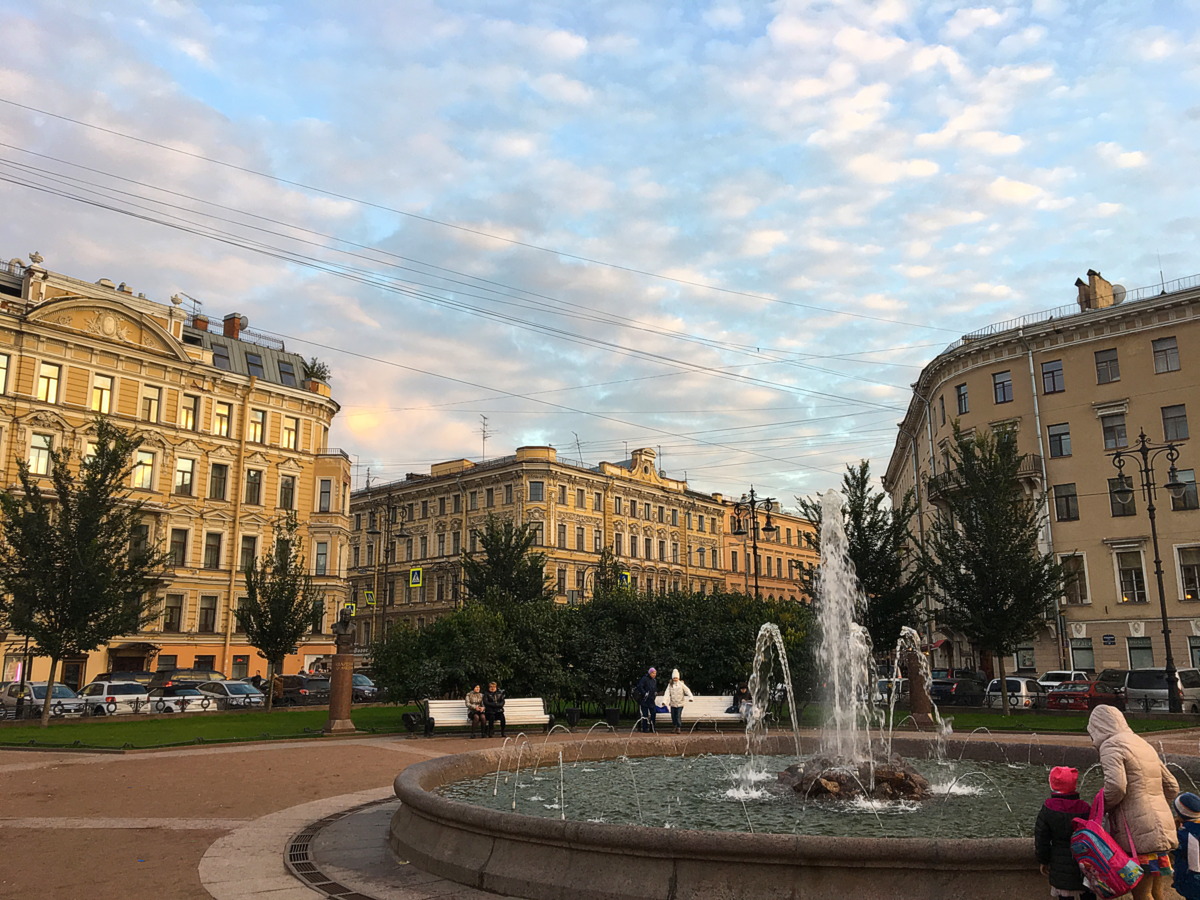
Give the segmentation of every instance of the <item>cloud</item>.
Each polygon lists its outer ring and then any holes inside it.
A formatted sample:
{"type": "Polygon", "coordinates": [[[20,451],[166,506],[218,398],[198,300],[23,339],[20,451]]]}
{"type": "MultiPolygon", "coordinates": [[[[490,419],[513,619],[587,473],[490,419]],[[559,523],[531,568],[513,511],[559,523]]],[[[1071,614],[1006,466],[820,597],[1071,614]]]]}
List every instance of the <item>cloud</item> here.
{"type": "Polygon", "coordinates": [[[703,14],[702,18],[709,27],[715,30],[726,30],[735,31],[741,28],[744,23],[744,15],[738,6],[731,5],[715,5],[711,7],[703,14]]]}
{"type": "Polygon", "coordinates": [[[742,246],[742,252],[749,256],[762,256],[770,253],[779,246],[787,242],[787,236],[783,231],[777,230],[763,229],[750,232],[742,246]]]}
{"type": "Polygon", "coordinates": [[[1141,151],[1124,151],[1119,144],[1111,142],[1103,142],[1096,145],[1099,155],[1107,162],[1119,168],[1138,168],[1147,165],[1149,161],[1148,157],[1141,151]]]}
{"type": "Polygon", "coordinates": [[[959,40],[969,36],[979,29],[993,28],[1006,24],[1016,15],[1016,9],[1010,9],[1000,12],[992,7],[958,9],[941,30],[943,35],[947,40],[959,40]]]}
{"type": "Polygon", "coordinates": [[[847,169],[862,180],[874,183],[889,183],[910,178],[927,178],[939,172],[938,164],[928,159],[893,160],[876,153],[866,153],[855,157],[847,163],[847,169]]]}
{"type": "Polygon", "coordinates": [[[1013,291],[1009,286],[1001,284],[995,284],[984,282],[973,284],[971,292],[997,298],[1006,298],[1013,295],[1013,291]]]}

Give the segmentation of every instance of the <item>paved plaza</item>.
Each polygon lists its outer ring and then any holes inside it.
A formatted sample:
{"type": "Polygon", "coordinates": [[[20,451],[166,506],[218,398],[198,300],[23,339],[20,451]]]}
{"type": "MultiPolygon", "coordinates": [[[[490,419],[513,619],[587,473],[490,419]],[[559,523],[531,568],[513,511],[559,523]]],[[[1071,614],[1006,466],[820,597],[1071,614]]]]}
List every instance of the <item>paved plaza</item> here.
{"type": "MultiPolygon", "coordinates": [[[[502,743],[450,737],[422,738],[388,736],[207,747],[120,754],[0,751],[0,832],[5,850],[0,868],[0,897],[45,900],[314,900],[331,895],[356,900],[419,900],[436,897],[482,898],[489,895],[427,875],[392,858],[384,843],[389,818],[397,805],[390,785],[401,768],[430,758],[502,743]],[[322,820],[306,850],[292,859],[315,873],[306,885],[284,863],[294,838],[322,820]]],[[[976,734],[971,741],[997,741],[1013,747],[1012,758],[1038,760],[1048,744],[1087,745],[1085,735],[1030,739],[1025,736],[976,734]]],[[[1195,757],[1200,746],[1200,730],[1148,736],[1168,754],[1195,757]]],[[[581,735],[555,734],[550,741],[578,741],[581,735]]],[[[672,741],[665,735],[638,740],[672,741]]]]}

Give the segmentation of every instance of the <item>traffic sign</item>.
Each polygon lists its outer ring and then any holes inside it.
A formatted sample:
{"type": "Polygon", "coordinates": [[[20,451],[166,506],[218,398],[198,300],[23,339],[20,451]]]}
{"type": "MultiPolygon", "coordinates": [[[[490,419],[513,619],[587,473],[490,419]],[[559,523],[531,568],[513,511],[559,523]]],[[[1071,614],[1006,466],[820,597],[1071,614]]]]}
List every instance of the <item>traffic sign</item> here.
{"type": "Polygon", "coordinates": [[[375,607],[375,595],[373,590],[364,590],[364,605],[370,607],[375,607]]]}
{"type": "Polygon", "coordinates": [[[344,609],[348,611],[353,618],[356,614],[356,604],[352,602],[344,603],[344,609]]]}
{"type": "Polygon", "coordinates": [[[631,573],[628,571],[622,571],[619,575],[619,584],[622,586],[629,586],[631,579],[631,573]]]}
{"type": "Polygon", "coordinates": [[[423,582],[423,569],[419,567],[410,569],[409,576],[409,587],[421,587],[423,582]]]}

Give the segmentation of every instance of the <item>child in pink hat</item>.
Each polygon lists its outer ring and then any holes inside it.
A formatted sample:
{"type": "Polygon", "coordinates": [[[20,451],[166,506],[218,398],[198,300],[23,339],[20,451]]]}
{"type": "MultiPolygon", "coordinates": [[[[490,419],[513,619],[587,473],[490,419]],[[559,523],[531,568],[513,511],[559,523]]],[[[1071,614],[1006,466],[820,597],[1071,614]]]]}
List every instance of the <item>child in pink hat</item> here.
{"type": "Polygon", "coordinates": [[[1080,900],[1095,900],[1095,895],[1086,889],[1081,872],[1070,849],[1075,817],[1087,818],[1090,813],[1090,805],[1079,798],[1077,791],[1078,771],[1073,768],[1060,766],[1052,769],[1049,776],[1051,795],[1039,812],[1035,826],[1035,852],[1042,874],[1048,877],[1051,897],[1068,897],[1080,900]]]}

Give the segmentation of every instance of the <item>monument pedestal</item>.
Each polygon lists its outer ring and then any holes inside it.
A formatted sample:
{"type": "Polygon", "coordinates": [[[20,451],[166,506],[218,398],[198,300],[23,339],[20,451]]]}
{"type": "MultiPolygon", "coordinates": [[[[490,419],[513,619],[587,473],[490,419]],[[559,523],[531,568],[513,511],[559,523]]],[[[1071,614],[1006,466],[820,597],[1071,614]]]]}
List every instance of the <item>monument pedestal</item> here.
{"type": "Polygon", "coordinates": [[[909,675],[910,708],[912,717],[917,726],[923,728],[933,726],[933,718],[932,714],[933,706],[924,681],[924,666],[928,663],[915,651],[910,651],[906,654],[905,665],[909,675]]]}
{"type": "Polygon", "coordinates": [[[348,734],[357,731],[351,719],[352,693],[352,680],[355,657],[353,653],[338,652],[333,658],[331,675],[329,711],[329,717],[323,728],[324,734],[348,734]]]}

